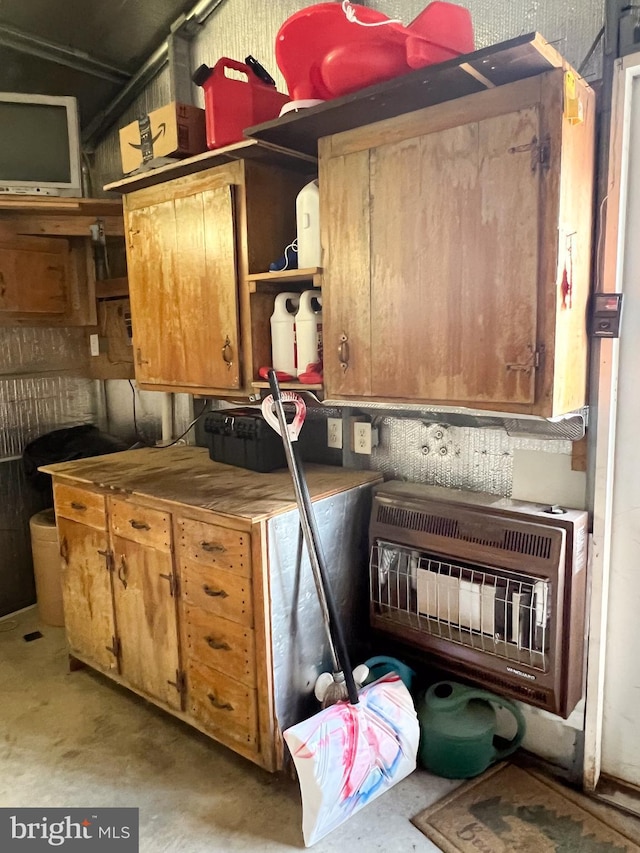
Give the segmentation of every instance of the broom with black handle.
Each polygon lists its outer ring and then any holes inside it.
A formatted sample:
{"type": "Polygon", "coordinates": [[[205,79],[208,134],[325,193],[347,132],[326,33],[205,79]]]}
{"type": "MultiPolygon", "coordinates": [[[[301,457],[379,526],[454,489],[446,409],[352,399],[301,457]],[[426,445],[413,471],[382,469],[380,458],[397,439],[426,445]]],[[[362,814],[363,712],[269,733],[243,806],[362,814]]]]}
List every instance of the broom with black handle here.
{"type": "Polygon", "coordinates": [[[336,702],[348,699],[354,705],[358,704],[358,693],[350,662],[340,618],[330,585],[325,561],[307,484],[303,474],[300,458],[289,433],[278,382],[274,370],[270,370],[268,376],[275,410],[289,470],[292,478],[304,538],[312,570],[331,651],[333,671],[333,683],[329,685],[322,701],[322,706],[326,707],[336,702]]]}

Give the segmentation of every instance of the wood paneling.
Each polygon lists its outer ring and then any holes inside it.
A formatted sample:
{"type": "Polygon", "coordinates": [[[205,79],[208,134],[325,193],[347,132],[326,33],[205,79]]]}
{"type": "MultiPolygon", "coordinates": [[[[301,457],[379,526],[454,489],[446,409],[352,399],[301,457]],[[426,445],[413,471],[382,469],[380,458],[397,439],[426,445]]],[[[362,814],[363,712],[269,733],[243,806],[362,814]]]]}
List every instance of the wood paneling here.
{"type": "Polygon", "coordinates": [[[371,248],[369,174],[369,151],[364,151],[327,160],[323,158],[323,147],[321,142],[320,155],[319,183],[322,188],[320,216],[324,272],[323,279],[323,352],[325,385],[330,396],[357,394],[368,397],[371,391],[371,367],[372,347],[380,344],[371,340],[371,273],[370,258],[371,248]]]}
{"type": "Polygon", "coordinates": [[[210,613],[238,623],[247,627],[253,627],[253,604],[252,585],[250,580],[220,569],[205,567],[182,560],[180,567],[180,581],[182,598],[188,604],[201,608],[210,613]]]}
{"type": "Polygon", "coordinates": [[[225,673],[251,687],[256,687],[255,636],[253,630],[226,619],[214,616],[201,608],[185,606],[181,612],[185,622],[186,647],[185,651],[189,658],[225,673]]]}
{"type": "Polygon", "coordinates": [[[109,650],[114,644],[115,628],[111,588],[111,579],[106,556],[108,545],[106,532],[62,517],[57,513],[57,523],[61,557],[63,597],[66,634],[70,651],[88,659],[100,669],[107,671],[117,669],[117,657],[109,650]]]}
{"type": "Polygon", "coordinates": [[[319,150],[324,262],[325,385],[330,397],[462,406],[552,417],[584,405],[586,360],[585,314],[589,287],[589,256],[592,210],[593,92],[581,81],[576,85],[584,100],[582,121],[572,126],[563,116],[564,71],[559,68],[531,80],[525,80],[321,140],[319,150]],[[572,306],[562,306],[563,267],[575,281],[576,297],[572,306]],[[349,356],[346,369],[339,366],[336,336],[346,336],[349,356]]]}
{"type": "Polygon", "coordinates": [[[180,558],[192,561],[207,566],[215,567],[234,572],[244,577],[251,577],[250,535],[239,531],[200,522],[190,519],[180,518],[177,523],[177,547],[180,558]]]}
{"type": "Polygon", "coordinates": [[[62,517],[79,522],[84,525],[102,530],[106,530],[106,522],[105,499],[102,494],[62,483],[56,482],[54,486],[54,496],[56,515],[62,517]]]}
{"type": "Polygon", "coordinates": [[[171,551],[171,517],[168,513],[149,508],[130,501],[112,498],[110,504],[111,527],[116,535],[148,547],[167,552],[171,551]]]}
{"type": "Polygon", "coordinates": [[[120,666],[122,676],[145,694],[158,699],[170,707],[180,709],[182,695],[176,687],[177,676],[180,669],[175,598],[171,594],[172,558],[170,553],[144,547],[135,542],[113,536],[114,562],[114,601],[117,627],[120,644],[120,666]]]}
{"type": "MultiPolygon", "coordinates": [[[[211,461],[205,448],[176,446],[169,448],[148,448],[44,466],[40,469],[62,480],[97,483],[108,489],[135,493],[135,497],[162,501],[166,510],[172,505],[183,512],[185,506],[211,510],[223,517],[233,517],[235,525],[240,527],[249,520],[253,522],[297,508],[290,473],[284,470],[263,474],[211,461]]],[[[321,499],[361,485],[378,481],[381,477],[377,472],[347,469],[331,466],[304,464],[311,498],[321,499]]]]}
{"type": "Polygon", "coordinates": [[[43,315],[64,314],[68,309],[71,269],[70,249],[68,241],[62,239],[28,238],[17,237],[9,241],[0,241],[0,312],[30,313],[43,315]]]}
{"type": "Polygon", "coordinates": [[[249,687],[221,673],[193,660],[189,664],[187,676],[188,682],[188,709],[206,728],[220,735],[222,739],[238,740],[258,748],[257,714],[256,691],[249,687]]]}

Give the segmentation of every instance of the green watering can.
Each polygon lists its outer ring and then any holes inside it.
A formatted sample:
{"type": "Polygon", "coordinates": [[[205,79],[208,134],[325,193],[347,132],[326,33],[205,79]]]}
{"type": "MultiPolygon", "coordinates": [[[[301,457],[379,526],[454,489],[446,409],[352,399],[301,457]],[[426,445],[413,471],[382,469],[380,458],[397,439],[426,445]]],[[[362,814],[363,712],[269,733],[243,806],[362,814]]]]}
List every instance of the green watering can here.
{"type": "Polygon", "coordinates": [[[522,742],[525,732],[525,721],[519,709],[511,702],[487,691],[470,688],[455,682],[444,681],[433,685],[428,689],[417,710],[421,731],[419,753],[421,763],[428,770],[439,776],[456,779],[470,778],[480,774],[492,764],[505,758],[514,752],[522,742]],[[510,742],[495,736],[496,716],[493,706],[503,707],[512,713],[517,723],[517,733],[510,742]],[[496,740],[505,744],[498,746],[496,740]]]}

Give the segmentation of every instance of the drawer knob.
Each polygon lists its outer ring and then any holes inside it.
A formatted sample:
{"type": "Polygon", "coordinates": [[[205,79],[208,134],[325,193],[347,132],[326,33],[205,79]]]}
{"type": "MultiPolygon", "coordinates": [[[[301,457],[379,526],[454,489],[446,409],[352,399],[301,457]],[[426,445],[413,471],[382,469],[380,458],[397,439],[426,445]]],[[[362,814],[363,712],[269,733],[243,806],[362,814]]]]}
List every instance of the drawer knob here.
{"type": "Polygon", "coordinates": [[[71,507],[75,510],[81,512],[86,511],[88,507],[84,504],[76,501],[72,501],[71,503],[71,507]]]}
{"type": "Polygon", "coordinates": [[[224,598],[228,597],[228,593],[222,589],[215,589],[211,587],[206,583],[203,587],[205,594],[211,597],[219,597],[224,598]]]}
{"type": "Polygon", "coordinates": [[[213,552],[224,553],[227,549],[222,545],[215,542],[201,541],[200,545],[204,551],[213,552]]]}
{"type": "Polygon", "coordinates": [[[210,636],[204,638],[208,646],[213,649],[216,650],[230,651],[231,647],[225,642],[216,640],[210,636]]]}
{"type": "Polygon", "coordinates": [[[134,519],[130,519],[129,522],[132,528],[138,530],[150,530],[149,524],[145,522],[141,522],[134,519]]]}
{"type": "Polygon", "coordinates": [[[228,711],[233,711],[234,709],[233,705],[229,703],[223,703],[218,700],[214,694],[208,693],[207,695],[210,702],[216,709],[228,711]]]}

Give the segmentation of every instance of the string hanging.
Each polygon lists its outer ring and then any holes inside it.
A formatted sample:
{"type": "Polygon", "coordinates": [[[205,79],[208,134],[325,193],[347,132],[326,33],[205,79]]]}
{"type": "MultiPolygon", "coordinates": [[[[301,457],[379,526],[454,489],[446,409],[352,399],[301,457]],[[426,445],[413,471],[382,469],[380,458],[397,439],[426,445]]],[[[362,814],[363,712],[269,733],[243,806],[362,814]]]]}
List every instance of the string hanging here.
{"type": "Polygon", "coordinates": [[[375,27],[390,24],[402,24],[403,22],[399,19],[390,19],[382,21],[367,23],[358,20],[355,8],[349,0],[343,0],[342,5],[342,10],[350,23],[355,23],[361,26],[368,27],[375,27]]]}

